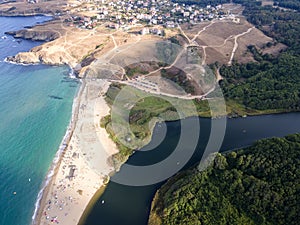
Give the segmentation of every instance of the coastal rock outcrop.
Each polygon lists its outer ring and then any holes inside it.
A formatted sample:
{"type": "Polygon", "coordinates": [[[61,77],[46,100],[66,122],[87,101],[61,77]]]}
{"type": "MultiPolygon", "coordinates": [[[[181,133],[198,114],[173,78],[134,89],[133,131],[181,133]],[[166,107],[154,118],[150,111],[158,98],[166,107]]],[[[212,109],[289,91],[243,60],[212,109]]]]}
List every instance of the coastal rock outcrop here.
{"type": "Polygon", "coordinates": [[[71,66],[72,67],[76,66],[76,61],[70,56],[64,52],[62,51],[49,52],[45,50],[36,51],[35,52],[33,48],[30,52],[21,52],[14,56],[7,57],[7,61],[16,63],[31,64],[36,64],[40,63],[50,65],[62,65],[66,64],[71,66]]]}
{"type": "Polygon", "coordinates": [[[20,53],[15,56],[10,56],[5,59],[9,62],[10,62],[26,64],[35,64],[40,63],[39,59],[33,54],[29,52],[27,53],[22,52],[20,53]]]}
{"type": "Polygon", "coordinates": [[[36,41],[44,41],[48,42],[56,39],[60,37],[59,33],[54,31],[48,31],[50,30],[44,31],[40,31],[24,29],[24,30],[15,31],[11,31],[5,32],[5,34],[10,35],[11,35],[16,38],[21,38],[36,41]]]}

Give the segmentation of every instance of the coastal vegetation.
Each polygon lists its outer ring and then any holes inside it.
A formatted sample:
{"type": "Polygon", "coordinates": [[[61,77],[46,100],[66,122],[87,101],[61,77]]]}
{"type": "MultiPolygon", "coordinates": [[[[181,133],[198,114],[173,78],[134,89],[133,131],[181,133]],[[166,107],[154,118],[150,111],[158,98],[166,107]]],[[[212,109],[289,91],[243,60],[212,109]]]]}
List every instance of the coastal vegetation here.
{"type": "MultiPolygon", "coordinates": [[[[130,135],[127,130],[123,133],[118,135],[117,136],[112,126],[111,115],[104,117],[101,121],[101,126],[106,128],[111,137],[118,146],[119,152],[114,158],[114,162],[117,163],[126,160],[129,155],[131,155],[134,148],[128,146],[123,142],[130,137],[134,137],[138,138],[143,142],[134,147],[141,147],[146,144],[150,140],[153,127],[156,121],[163,118],[166,120],[176,120],[180,118],[171,103],[163,99],[154,96],[150,96],[142,99],[141,101],[136,102],[136,104],[131,108],[129,116],[129,123],[131,131],[130,135]]],[[[117,84],[112,84],[108,90],[106,94],[106,100],[110,106],[112,106],[116,98],[124,86],[117,84]]],[[[139,95],[140,97],[144,96],[144,93],[134,88],[130,88],[130,90],[126,90],[132,94],[139,95]]],[[[127,118],[121,118],[119,119],[125,121],[127,118]]]]}
{"type": "MultiPolygon", "coordinates": [[[[106,129],[113,141],[118,145],[119,153],[115,155],[113,161],[117,164],[126,160],[129,155],[131,155],[134,148],[129,145],[124,144],[124,140],[134,137],[138,138],[143,142],[138,145],[134,147],[141,147],[147,143],[150,140],[151,136],[152,129],[154,125],[158,118],[164,116],[166,120],[174,120],[179,119],[178,115],[176,111],[172,106],[170,102],[160,98],[157,98],[154,96],[144,98],[140,101],[136,102],[136,104],[131,108],[129,116],[128,121],[131,130],[131,134],[126,131],[118,135],[114,131],[111,119],[113,115],[109,115],[101,119],[101,126],[106,128],[106,129]]],[[[107,103],[111,106],[113,105],[116,98],[120,92],[124,87],[124,85],[120,85],[115,83],[111,85],[106,94],[106,99],[107,103]]],[[[130,94],[135,94],[140,96],[140,97],[144,96],[144,93],[134,88],[130,88],[130,94]]],[[[126,118],[122,118],[122,114],[119,119],[125,122],[126,118]]]]}
{"type": "Polygon", "coordinates": [[[100,125],[106,129],[113,141],[118,145],[119,153],[114,156],[113,161],[117,164],[126,160],[133,150],[140,148],[145,145],[151,140],[152,130],[157,121],[172,121],[192,116],[200,116],[204,117],[219,116],[224,116],[221,111],[225,111],[218,99],[210,100],[213,101],[209,104],[208,100],[190,100],[168,97],[164,97],[152,94],[150,95],[145,94],[144,92],[132,87],[113,83],[110,86],[106,94],[106,102],[111,106],[121,108],[124,106],[130,109],[128,121],[123,114],[119,115],[114,114],[116,120],[123,124],[124,121],[130,125],[130,133],[126,130],[116,134],[112,124],[112,115],[109,115],[101,119],[100,125]],[[124,98],[125,99],[116,103],[116,99],[121,91],[125,91],[127,91],[122,93],[122,96],[127,96],[134,95],[139,100],[133,105],[129,105],[128,99],[124,98]],[[136,138],[138,142],[127,143],[128,139],[133,140],[136,138]],[[181,112],[178,113],[178,107],[181,112]],[[185,107],[183,109],[179,107],[185,107]],[[211,107],[215,107],[212,110],[211,107]]]}
{"type": "Polygon", "coordinates": [[[149,223],[150,225],[169,224],[283,224],[297,224],[299,220],[300,173],[298,169],[300,165],[300,134],[295,134],[280,138],[274,138],[257,141],[254,145],[243,149],[228,152],[221,154],[218,153],[212,163],[204,171],[200,170],[200,166],[196,166],[186,171],[181,172],[172,178],[158,190],[153,201],[149,223]]]}
{"type": "Polygon", "coordinates": [[[256,110],[261,110],[296,111],[300,109],[300,78],[298,70],[300,67],[300,58],[289,53],[285,53],[276,58],[264,60],[263,57],[259,63],[236,64],[236,63],[229,67],[223,66],[219,72],[226,78],[220,83],[227,101],[233,101],[245,106],[246,111],[251,112],[251,109],[256,110]]]}

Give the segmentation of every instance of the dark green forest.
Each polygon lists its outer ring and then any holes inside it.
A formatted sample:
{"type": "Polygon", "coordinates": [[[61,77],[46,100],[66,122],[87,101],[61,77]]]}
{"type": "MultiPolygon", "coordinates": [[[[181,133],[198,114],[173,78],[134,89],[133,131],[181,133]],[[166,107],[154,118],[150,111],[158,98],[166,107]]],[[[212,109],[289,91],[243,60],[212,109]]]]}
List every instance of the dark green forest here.
{"type": "Polygon", "coordinates": [[[292,9],[297,10],[299,11],[300,9],[300,1],[296,0],[278,0],[274,2],[275,7],[276,6],[292,9]]]}
{"type": "Polygon", "coordinates": [[[272,109],[283,111],[298,111],[300,108],[300,77],[299,73],[300,63],[300,57],[287,53],[282,54],[277,58],[265,60],[263,58],[259,63],[235,64],[230,67],[223,66],[221,69],[221,73],[226,79],[220,83],[226,99],[231,99],[251,109],[265,110],[272,109]]]}
{"type": "Polygon", "coordinates": [[[234,224],[238,225],[243,224],[275,224],[279,225],[292,224],[299,224],[300,218],[299,212],[300,208],[300,134],[296,134],[281,138],[273,138],[258,141],[250,147],[217,155],[215,159],[206,170],[200,172],[197,166],[189,170],[180,173],[171,179],[158,191],[152,204],[152,209],[149,224],[153,225],[165,224],[163,225],[186,224],[191,224],[195,225],[206,224],[234,224]]]}

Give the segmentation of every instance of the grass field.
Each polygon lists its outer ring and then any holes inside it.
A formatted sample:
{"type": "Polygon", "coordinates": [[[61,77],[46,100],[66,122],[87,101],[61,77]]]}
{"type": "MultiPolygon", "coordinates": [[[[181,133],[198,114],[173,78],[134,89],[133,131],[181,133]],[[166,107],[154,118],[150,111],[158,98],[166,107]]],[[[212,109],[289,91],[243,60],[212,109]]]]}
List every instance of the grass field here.
{"type": "Polygon", "coordinates": [[[150,95],[135,88],[117,84],[112,84],[109,89],[106,95],[106,100],[112,108],[111,116],[110,115],[101,119],[101,126],[106,128],[111,137],[118,147],[121,152],[114,157],[116,162],[125,161],[134,149],[139,149],[147,144],[151,139],[153,129],[157,121],[172,121],[193,116],[201,116],[203,117],[218,116],[218,110],[212,110],[213,111],[217,111],[213,114],[211,113],[211,107],[218,108],[217,103],[218,105],[217,99],[213,104],[209,104],[208,101],[198,100],[185,100],[176,98],[166,97],[159,95],[150,95]],[[127,96],[134,96],[135,102],[131,103],[132,99],[127,96]],[[129,129],[125,127],[129,125],[129,129]],[[113,122],[118,125],[115,126],[113,122]]]}

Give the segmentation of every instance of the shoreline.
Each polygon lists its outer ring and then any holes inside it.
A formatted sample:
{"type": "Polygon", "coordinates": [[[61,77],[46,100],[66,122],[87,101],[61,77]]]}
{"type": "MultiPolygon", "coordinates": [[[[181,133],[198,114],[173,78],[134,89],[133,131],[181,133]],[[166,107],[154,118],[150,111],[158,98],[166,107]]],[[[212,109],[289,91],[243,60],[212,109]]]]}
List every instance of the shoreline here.
{"type": "MultiPolygon", "coordinates": [[[[81,82],[78,92],[76,94],[73,99],[72,110],[70,121],[65,134],[57,151],[55,154],[54,158],[51,163],[50,167],[43,182],[42,183],[42,187],[39,192],[37,198],[35,205],[34,214],[33,212],[31,223],[32,225],[39,224],[35,222],[40,220],[41,214],[40,209],[43,204],[45,204],[46,200],[45,198],[47,194],[49,191],[51,183],[52,183],[56,176],[63,157],[71,138],[74,131],[74,129],[76,125],[76,118],[74,117],[77,117],[76,112],[78,111],[79,103],[78,101],[83,89],[85,85],[83,81],[81,79],[75,78],[81,82]]],[[[7,62],[10,63],[12,62],[7,62]]]]}
{"type": "Polygon", "coordinates": [[[99,190],[105,190],[105,180],[114,170],[113,166],[109,165],[108,160],[110,156],[118,152],[114,142],[109,138],[105,129],[99,127],[92,131],[99,143],[89,141],[80,140],[88,135],[90,140],[90,135],[85,131],[85,127],[92,120],[95,125],[100,124],[100,118],[108,113],[109,108],[103,98],[99,93],[103,91],[105,93],[110,83],[105,80],[92,81],[81,79],[82,83],[77,95],[74,99],[72,117],[69,127],[58,151],[57,152],[37,198],[35,206],[35,210],[32,217],[32,225],[41,224],[51,224],[59,221],[60,224],[76,224],[81,221],[82,216],[87,214],[92,203],[98,199],[99,190]],[[75,168],[75,175],[71,178],[65,175],[66,167],[70,167],[75,168]],[[96,155],[97,162],[89,159],[90,155],[96,155]],[[95,151],[86,147],[95,146],[95,151]],[[99,161],[101,157],[102,162],[99,161]]]}

